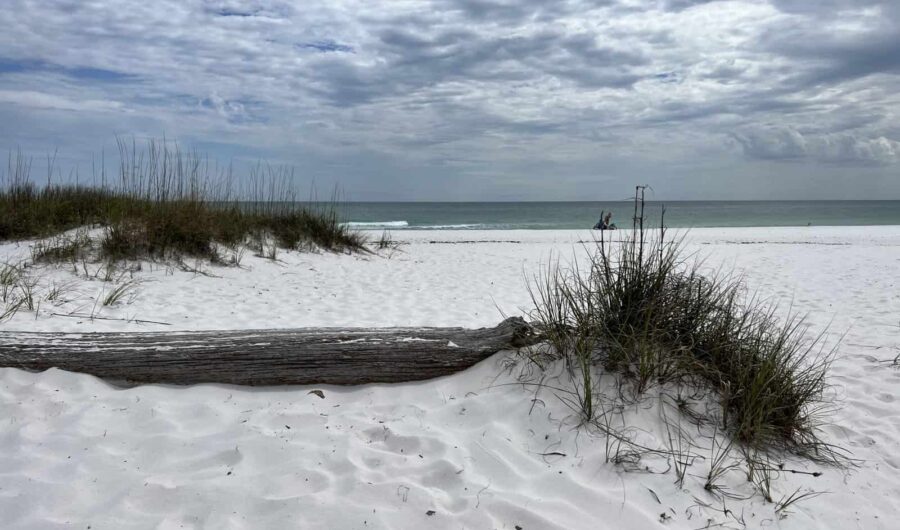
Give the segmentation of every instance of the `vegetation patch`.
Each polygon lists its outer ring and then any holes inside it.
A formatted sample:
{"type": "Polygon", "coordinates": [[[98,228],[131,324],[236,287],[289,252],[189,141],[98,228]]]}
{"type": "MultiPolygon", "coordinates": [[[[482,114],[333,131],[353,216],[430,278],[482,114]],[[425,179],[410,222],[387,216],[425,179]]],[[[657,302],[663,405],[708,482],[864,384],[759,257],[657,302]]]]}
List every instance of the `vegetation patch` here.
{"type": "Polygon", "coordinates": [[[99,185],[55,184],[36,185],[31,177],[32,162],[19,153],[11,155],[5,180],[0,188],[0,240],[51,238],[35,245],[34,262],[64,262],[81,260],[89,250],[96,250],[94,257],[105,260],[170,259],[185,256],[221,262],[218,248],[243,246],[252,238],[269,238],[280,247],[287,249],[314,247],[330,251],[365,251],[365,239],[339,221],[335,202],[324,204],[297,201],[292,172],[285,168],[257,167],[250,176],[248,184],[238,191],[230,172],[212,173],[206,159],[194,153],[185,153],[163,142],[149,142],[145,149],[120,141],[119,152],[121,161],[117,177],[109,180],[103,174],[99,185]],[[61,236],[65,231],[97,225],[103,229],[98,241],[85,240],[83,234],[78,237],[61,236]]]}
{"type": "MultiPolygon", "coordinates": [[[[601,231],[598,239],[587,246],[588,260],[564,268],[554,262],[528,284],[535,308],[532,317],[546,341],[544,348],[527,351],[530,365],[538,368],[543,386],[552,366],[565,365],[568,387],[559,395],[579,414],[581,422],[607,435],[609,460],[634,469],[645,454],[665,455],[680,487],[695,461],[709,461],[704,488],[719,499],[728,495],[723,477],[737,468],[730,456],[739,447],[748,480],[769,500],[771,475],[779,471],[768,455],[789,454],[832,464],[850,463],[840,450],[819,440],[818,426],[831,405],[827,395],[827,374],[835,352],[825,348],[824,334],[809,337],[803,318],[792,311],[780,319],[778,307],[749,293],[741,277],[720,272],[713,275],[702,274],[702,262],[685,253],[681,239],[668,240],[664,224],[654,229],[644,226],[643,186],[636,189],[633,230],[601,231]],[[638,441],[625,419],[624,409],[654,397],[667,432],[661,435],[665,448],[655,449],[638,441]],[[699,455],[698,435],[703,432],[712,443],[708,454],[699,455]]],[[[810,495],[797,494],[783,499],[782,508],[810,495]]]]}

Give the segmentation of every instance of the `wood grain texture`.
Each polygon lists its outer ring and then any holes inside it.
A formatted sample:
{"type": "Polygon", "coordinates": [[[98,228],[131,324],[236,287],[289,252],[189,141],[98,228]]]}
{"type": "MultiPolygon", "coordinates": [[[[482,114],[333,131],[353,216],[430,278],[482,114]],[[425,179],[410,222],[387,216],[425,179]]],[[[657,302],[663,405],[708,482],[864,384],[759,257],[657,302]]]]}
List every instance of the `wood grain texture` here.
{"type": "Polygon", "coordinates": [[[274,330],[128,333],[46,333],[0,332],[0,366],[39,371],[54,367],[65,370],[84,373],[119,382],[180,384],[215,383],[245,385],[331,384],[346,385],[380,382],[400,382],[420,380],[451,374],[465,369],[501,350],[517,348],[536,342],[531,327],[520,317],[505,319],[496,327],[473,330],[460,328],[318,328],[274,330]]]}

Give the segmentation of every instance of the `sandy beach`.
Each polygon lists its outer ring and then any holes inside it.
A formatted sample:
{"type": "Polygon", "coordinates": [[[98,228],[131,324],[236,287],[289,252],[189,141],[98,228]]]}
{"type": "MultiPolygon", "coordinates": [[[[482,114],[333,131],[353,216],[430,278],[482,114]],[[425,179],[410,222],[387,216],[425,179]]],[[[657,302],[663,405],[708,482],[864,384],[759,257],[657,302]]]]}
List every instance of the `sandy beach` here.
{"type": "MultiPolygon", "coordinates": [[[[205,274],[184,271],[171,264],[142,263],[141,270],[130,274],[120,270],[113,276],[119,282],[79,281],[64,267],[40,272],[41,286],[67,285],[62,304],[45,304],[38,317],[22,312],[3,324],[5,330],[78,332],[285,328],[315,326],[355,327],[378,326],[494,326],[506,315],[515,317],[532,306],[525,281],[555,259],[564,264],[586,258],[585,246],[594,236],[591,231],[516,230],[512,231],[396,231],[391,235],[398,247],[375,255],[323,253],[280,252],[276,262],[247,253],[239,268],[196,264],[205,274]],[[98,296],[130,278],[139,281],[127,303],[112,307],[93,307],[98,296]],[[51,313],[92,313],[110,320],[45,316],[51,313]],[[130,319],[163,322],[167,325],[134,322],[130,319]]],[[[834,330],[844,330],[853,322],[879,325],[881,337],[897,330],[895,284],[900,228],[890,226],[846,227],[701,228],[688,231],[670,230],[670,237],[685,237],[685,254],[705,257],[707,271],[737,269],[746,275],[752,288],[810,314],[811,323],[823,327],[834,318],[834,330]]],[[[30,257],[28,242],[0,244],[0,253],[9,263],[30,257]]],[[[382,232],[378,231],[368,233],[376,241],[382,232]]],[[[88,265],[93,273],[102,265],[88,265]]]]}
{"type": "MultiPolygon", "coordinates": [[[[838,409],[823,428],[823,440],[849,450],[856,465],[842,470],[795,459],[785,468],[823,473],[817,477],[784,471],[773,485],[775,501],[797,490],[822,492],[778,513],[758,496],[721,503],[703,491],[704,461],[698,460],[682,487],[676,487],[663,459],[647,460],[645,469],[627,470],[608,461],[604,439],[578,428],[572,411],[550,391],[523,384],[521,363],[511,367],[511,354],[501,353],[463,373],[427,382],[355,387],[245,388],[211,385],[178,388],[156,385],[120,389],[87,375],[51,370],[38,374],[0,368],[0,512],[9,528],[506,528],[510,529],[767,527],[788,528],[894,528],[900,507],[900,417],[895,400],[900,371],[884,362],[900,354],[900,226],[696,229],[684,234],[686,250],[706,258],[704,268],[743,271],[752,290],[808,315],[811,334],[828,327],[827,343],[842,342],[829,381],[838,409]]],[[[138,284],[123,303],[97,310],[93,302],[110,284],[78,278],[63,267],[42,269],[37,292],[66,283],[66,295],[0,324],[3,331],[64,331],[69,332],[255,329],[319,326],[493,326],[506,316],[522,315],[531,305],[525,279],[553,260],[581,260],[590,231],[396,231],[396,248],[371,255],[281,252],[276,262],[247,254],[241,268],[204,266],[205,275],[147,262],[127,277],[138,284]],[[96,319],[52,315],[93,313],[96,319]]],[[[663,444],[652,404],[630,412],[650,444],[663,444]]],[[[2,260],[12,263],[29,255],[27,243],[0,245],[2,260]]],[[[745,478],[736,470],[729,479],[737,492],[747,491],[745,478]]]]}

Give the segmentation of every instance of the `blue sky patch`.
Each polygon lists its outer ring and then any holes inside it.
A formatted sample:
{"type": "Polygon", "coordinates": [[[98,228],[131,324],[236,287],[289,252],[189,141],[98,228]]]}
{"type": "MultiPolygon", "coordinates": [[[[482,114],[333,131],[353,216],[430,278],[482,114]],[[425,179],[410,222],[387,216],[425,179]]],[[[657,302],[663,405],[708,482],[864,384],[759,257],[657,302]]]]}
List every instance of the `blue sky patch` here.
{"type": "Polygon", "coordinates": [[[9,59],[0,57],[0,74],[9,73],[19,73],[42,68],[41,67],[41,63],[36,61],[20,60],[9,59]]]}
{"type": "Polygon", "coordinates": [[[63,73],[71,77],[78,79],[94,81],[109,82],[125,81],[134,79],[135,76],[111,70],[97,68],[81,67],[82,68],[63,69],[63,73]]]}
{"type": "Polygon", "coordinates": [[[254,10],[242,11],[234,9],[220,9],[212,12],[221,17],[237,17],[244,18],[256,16],[261,10],[254,10]]]}
{"type": "Polygon", "coordinates": [[[298,44],[298,47],[308,49],[313,49],[323,53],[334,52],[353,52],[353,47],[351,46],[338,43],[332,40],[321,40],[319,41],[314,41],[298,44]]]}
{"type": "Polygon", "coordinates": [[[134,80],[136,76],[108,69],[88,67],[67,67],[39,60],[23,59],[10,59],[0,57],[0,74],[11,73],[58,73],[79,80],[99,82],[118,82],[134,80]]]}

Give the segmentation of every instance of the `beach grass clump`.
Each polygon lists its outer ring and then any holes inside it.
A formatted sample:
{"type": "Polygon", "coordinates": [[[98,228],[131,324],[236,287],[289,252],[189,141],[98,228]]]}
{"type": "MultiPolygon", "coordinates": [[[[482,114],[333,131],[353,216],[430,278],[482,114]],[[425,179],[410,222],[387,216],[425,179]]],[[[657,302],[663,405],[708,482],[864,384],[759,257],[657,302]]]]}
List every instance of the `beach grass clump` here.
{"type": "Polygon", "coordinates": [[[76,263],[86,258],[90,251],[91,243],[90,239],[86,233],[77,229],[74,234],[59,234],[44,240],[37,241],[31,248],[31,255],[33,263],[60,263],[65,262],[76,263]]]}
{"type": "Polygon", "coordinates": [[[14,298],[15,290],[22,276],[22,271],[20,267],[15,264],[7,263],[2,263],[0,266],[0,302],[5,304],[10,302],[14,298]]]}
{"type": "Polygon", "coordinates": [[[256,229],[270,232],[281,247],[291,249],[301,248],[305,243],[329,250],[349,250],[358,251],[364,249],[365,239],[361,234],[353,231],[340,220],[336,209],[332,203],[326,206],[320,206],[315,209],[306,209],[289,212],[279,216],[263,215],[258,215],[256,221],[256,229]]]}
{"type": "Polygon", "coordinates": [[[216,254],[215,242],[220,241],[225,243],[218,232],[215,214],[201,200],[176,200],[157,203],[149,201],[135,201],[127,211],[112,217],[106,226],[101,241],[101,253],[104,258],[116,260],[146,257],[168,257],[181,255],[213,259],[216,254]]]}
{"type": "Polygon", "coordinates": [[[49,176],[46,184],[38,186],[31,178],[32,163],[20,153],[10,156],[7,172],[0,188],[0,240],[48,238],[37,244],[34,251],[35,261],[56,262],[80,260],[91,247],[96,246],[96,257],[103,260],[167,259],[185,256],[220,262],[219,246],[236,248],[255,238],[270,238],[284,249],[314,247],[332,251],[365,251],[364,238],[340,221],[334,201],[325,205],[314,202],[299,202],[293,187],[293,174],[288,169],[257,166],[242,189],[235,185],[230,171],[211,168],[208,159],[194,153],[186,153],[166,143],[150,141],[144,149],[133,143],[119,142],[120,165],[117,177],[109,180],[102,173],[99,185],[53,184],[49,176]],[[74,229],[93,226],[102,228],[99,239],[93,242],[82,235],[71,237],[61,234],[74,229]]]}
{"type": "Polygon", "coordinates": [[[101,293],[102,303],[103,306],[113,306],[119,303],[133,293],[138,284],[137,280],[127,280],[112,288],[108,293],[101,293]]]}
{"type": "Polygon", "coordinates": [[[66,186],[54,185],[49,182],[41,187],[31,179],[32,164],[23,154],[10,155],[6,174],[0,183],[0,240],[17,240],[54,235],[75,228],[100,222],[104,211],[109,209],[110,203],[116,196],[111,190],[99,187],[93,188],[75,184],[66,186]]]}
{"type": "Polygon", "coordinates": [[[535,309],[533,315],[550,346],[549,356],[565,360],[582,380],[578,393],[585,421],[592,416],[590,367],[596,366],[627,379],[636,399],[654,385],[699,386],[713,392],[721,405],[723,429],[742,444],[761,449],[788,449],[810,455],[816,448],[816,414],[822,410],[827,374],[833,352],[823,352],[821,336],[809,338],[802,318],[791,312],[782,321],[777,307],[747,294],[743,278],[729,274],[701,275],[701,263],[685,253],[680,239],[667,240],[664,226],[654,230],[643,226],[643,189],[638,187],[633,230],[614,232],[620,237],[611,239],[605,231],[590,249],[586,266],[549,267],[530,286],[535,309]]]}

